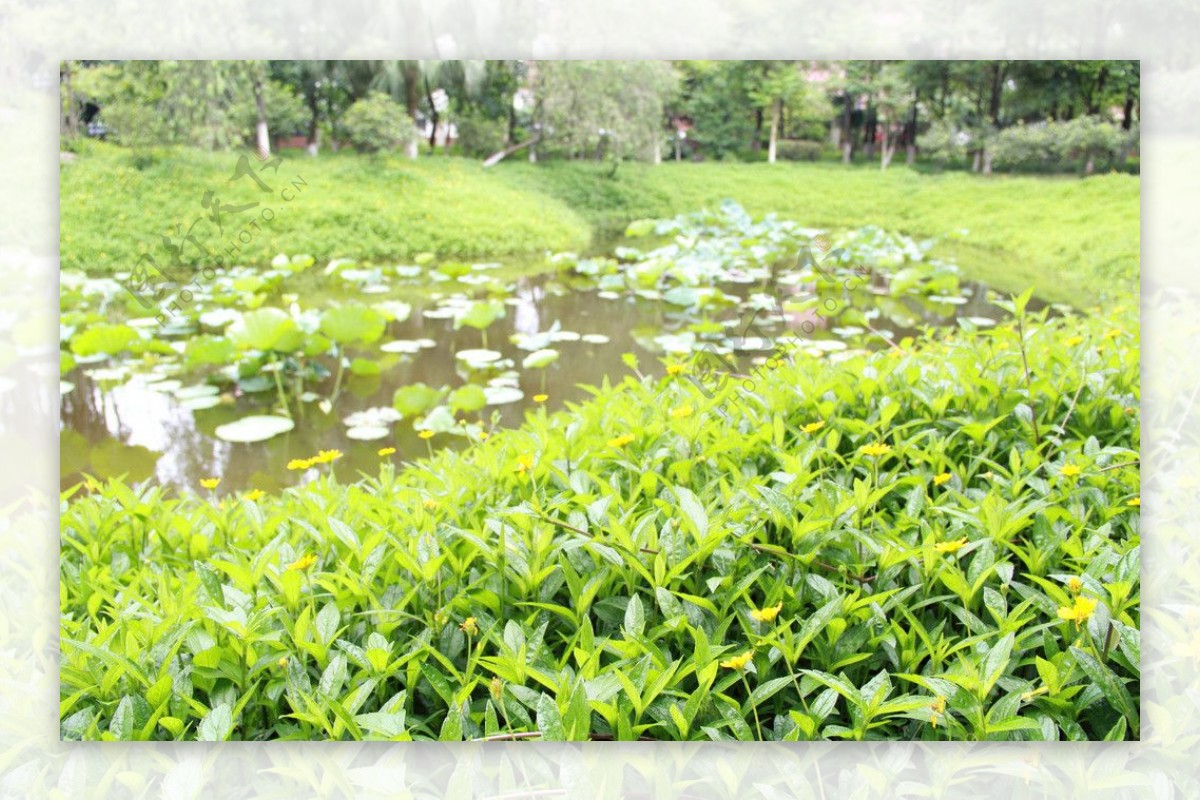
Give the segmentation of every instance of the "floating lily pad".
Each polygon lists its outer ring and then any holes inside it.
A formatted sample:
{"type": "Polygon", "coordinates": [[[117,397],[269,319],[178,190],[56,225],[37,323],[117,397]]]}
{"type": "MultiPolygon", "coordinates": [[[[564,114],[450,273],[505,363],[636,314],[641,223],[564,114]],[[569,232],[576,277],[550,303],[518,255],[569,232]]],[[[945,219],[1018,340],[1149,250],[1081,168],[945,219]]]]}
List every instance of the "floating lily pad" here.
{"type": "Polygon", "coordinates": [[[380,350],[387,353],[416,354],[422,347],[420,340],[397,340],[380,345],[380,350]]]}
{"type": "Polygon", "coordinates": [[[524,369],[538,369],[543,368],[554,362],[559,358],[559,351],[552,349],[541,349],[532,353],[521,362],[524,369]]]}
{"type": "Polygon", "coordinates": [[[397,409],[390,407],[374,407],[350,414],[342,421],[350,428],[363,427],[381,427],[389,425],[402,419],[402,415],[397,409]]]}
{"type": "Polygon", "coordinates": [[[592,344],[602,345],[611,342],[610,337],[602,334],[586,334],[581,337],[582,341],[592,344]]]}
{"type": "Polygon", "coordinates": [[[253,415],[216,428],[215,434],[220,440],[236,443],[250,443],[264,441],[278,435],[291,431],[295,426],[295,422],[286,417],[271,415],[253,415]]]}
{"type": "Polygon", "coordinates": [[[501,386],[490,386],[483,389],[487,400],[487,405],[500,405],[512,403],[522,400],[524,397],[524,392],[515,387],[501,386]]]}
{"type": "Polygon", "coordinates": [[[496,351],[485,349],[466,349],[455,354],[456,359],[467,362],[471,364],[488,364],[498,361],[502,358],[502,354],[496,351]]]}
{"type": "Polygon", "coordinates": [[[219,394],[219,388],[215,386],[207,384],[189,386],[177,388],[174,392],[175,396],[181,400],[185,400],[204,397],[215,396],[219,394]]]}
{"type": "Polygon", "coordinates": [[[349,439],[364,441],[370,441],[382,439],[388,436],[390,432],[390,428],[379,426],[357,426],[347,430],[346,435],[349,439]]]}
{"type": "Polygon", "coordinates": [[[180,404],[182,408],[193,411],[197,411],[212,408],[221,404],[221,398],[215,394],[210,396],[203,396],[184,399],[180,404]]]}

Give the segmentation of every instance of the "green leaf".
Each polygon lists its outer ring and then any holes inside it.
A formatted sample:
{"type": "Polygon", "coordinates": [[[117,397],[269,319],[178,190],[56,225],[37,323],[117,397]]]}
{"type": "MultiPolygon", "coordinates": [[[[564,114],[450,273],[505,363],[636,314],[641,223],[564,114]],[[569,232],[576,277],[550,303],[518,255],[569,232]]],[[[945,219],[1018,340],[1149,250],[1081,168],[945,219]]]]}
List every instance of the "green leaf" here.
{"type": "Polygon", "coordinates": [[[369,344],[378,340],[384,333],[387,323],[383,316],[375,310],[362,304],[349,304],[328,309],[321,315],[320,326],[321,332],[340,345],[355,344],[369,344]]]}
{"type": "Polygon", "coordinates": [[[1124,716],[1132,732],[1134,739],[1138,738],[1139,718],[1136,706],[1128,690],[1108,667],[1095,658],[1092,654],[1076,646],[1071,646],[1070,651],[1083,671],[1099,689],[1115,710],[1124,716]]]}
{"type": "Polygon", "coordinates": [[[543,693],[539,697],[536,705],[537,729],[542,735],[543,740],[550,741],[563,741],[567,739],[563,723],[558,706],[553,699],[543,693]]]}
{"type": "Polygon", "coordinates": [[[228,740],[233,728],[233,720],[231,708],[228,704],[222,703],[210,710],[201,721],[197,730],[197,740],[212,742],[228,740]]]}

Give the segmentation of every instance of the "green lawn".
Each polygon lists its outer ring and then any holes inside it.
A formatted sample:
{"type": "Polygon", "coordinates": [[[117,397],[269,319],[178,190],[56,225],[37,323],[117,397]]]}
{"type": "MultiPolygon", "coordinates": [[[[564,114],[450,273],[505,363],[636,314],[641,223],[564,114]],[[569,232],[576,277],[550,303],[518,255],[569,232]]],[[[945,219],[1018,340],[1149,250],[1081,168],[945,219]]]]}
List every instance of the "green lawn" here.
{"type": "Polygon", "coordinates": [[[501,168],[506,178],[515,185],[559,197],[599,227],[614,227],[639,217],[669,216],[734,197],[752,214],[775,213],[813,227],[846,228],[872,224],[911,235],[946,239],[946,255],[957,260],[968,277],[1004,290],[1022,291],[1032,285],[1044,299],[1086,306],[1135,293],[1138,287],[1140,226],[1138,177],[1118,173],[1089,178],[987,177],[958,172],[927,175],[900,166],[881,173],[876,167],[827,164],[706,164],[622,165],[614,179],[608,179],[593,165],[559,163],[548,165],[511,164],[501,168]]]}
{"type": "Polygon", "coordinates": [[[317,258],[404,259],[428,251],[442,257],[493,257],[586,247],[593,237],[618,230],[635,218],[675,215],[732,197],[753,213],[774,212],[813,227],[844,228],[873,224],[911,235],[945,239],[942,253],[958,261],[966,276],[1012,292],[1034,286],[1039,297],[1083,307],[1137,293],[1139,272],[1139,178],[1114,174],[1090,178],[984,177],[958,172],[921,174],[900,166],[883,173],[874,167],[830,164],[624,164],[611,179],[606,169],[593,164],[512,162],[487,170],[472,160],[431,156],[414,162],[395,157],[368,158],[345,152],[311,159],[297,152],[287,152],[277,174],[263,173],[272,191],[264,194],[248,177],[229,183],[238,156],[180,150],[139,171],[127,152],[111,147],[95,147],[61,168],[62,267],[100,273],[130,268],[144,251],[161,253],[161,234],[203,220],[194,231],[204,247],[226,253],[239,263],[265,263],[278,252],[314,254],[317,258]],[[223,215],[224,232],[218,233],[202,203],[207,190],[226,206],[268,201],[277,212],[269,223],[255,216],[263,207],[223,215]],[[278,192],[295,181],[292,200],[285,202],[278,192]],[[259,219],[259,227],[240,237],[250,219],[259,219]]]}

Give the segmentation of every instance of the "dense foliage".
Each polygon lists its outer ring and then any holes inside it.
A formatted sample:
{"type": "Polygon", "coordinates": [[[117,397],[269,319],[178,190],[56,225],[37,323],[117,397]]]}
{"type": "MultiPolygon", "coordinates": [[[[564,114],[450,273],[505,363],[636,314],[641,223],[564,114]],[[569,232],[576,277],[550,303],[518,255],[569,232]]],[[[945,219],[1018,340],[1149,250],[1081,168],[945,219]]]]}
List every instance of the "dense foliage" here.
{"type": "MultiPolygon", "coordinates": [[[[426,159],[414,163],[395,154],[369,165],[348,155],[309,159],[284,156],[279,174],[308,182],[305,188],[247,242],[238,241],[237,259],[245,265],[266,265],[278,252],[308,253],[321,260],[343,257],[367,261],[410,258],[426,251],[442,257],[480,257],[583,248],[594,233],[622,229],[634,219],[670,216],[736,199],[753,214],[772,212],[832,231],[870,224],[919,237],[940,236],[942,252],[959,261],[968,277],[1011,292],[1037,285],[1039,297],[1080,306],[1138,291],[1138,178],[1124,175],[1098,176],[1085,182],[1016,178],[983,183],[958,174],[927,176],[906,171],[844,170],[828,165],[667,164],[659,168],[627,164],[611,179],[587,164],[504,164],[491,172],[463,159],[426,159]]],[[[62,167],[62,268],[104,275],[132,269],[144,251],[166,260],[159,244],[165,231],[187,230],[196,218],[205,217],[193,232],[204,247],[221,253],[245,223],[219,236],[200,203],[206,191],[216,191],[225,204],[259,201],[259,189],[248,179],[228,182],[237,160],[233,154],[174,153],[171,162],[139,171],[119,149],[104,146],[62,167]]],[[[279,181],[268,171],[264,177],[278,188],[279,181]]]]}
{"type": "Polygon", "coordinates": [[[418,136],[410,118],[406,114],[403,107],[382,92],[374,92],[350,106],[342,120],[342,128],[348,140],[361,152],[374,152],[408,147],[415,144],[418,136]]]}
{"type": "Polygon", "coordinates": [[[325,476],[279,495],[223,493],[216,481],[181,499],[114,481],[64,492],[62,527],[62,730],[64,737],[154,739],[592,737],[683,739],[1136,739],[1139,662],[1139,377],[1136,309],[1113,309],[1106,319],[1028,315],[1017,300],[1018,323],[819,359],[802,349],[781,355],[741,381],[703,377],[682,364],[661,379],[629,377],[566,414],[531,413],[524,426],[457,453],[360,477],[339,475],[336,451],[313,457],[325,476]]]}
{"type": "MultiPolygon", "coordinates": [[[[531,146],[538,158],[657,161],[663,157],[776,161],[779,144],[788,141],[837,144],[844,160],[876,161],[885,170],[899,151],[910,164],[927,153],[945,163],[948,147],[969,157],[952,163],[988,172],[993,159],[989,138],[1016,126],[1091,120],[1104,130],[1091,130],[1093,156],[1107,149],[1103,139],[1117,137],[1126,144],[1107,151],[1119,167],[1136,147],[1135,123],[1140,117],[1140,75],[1138,61],[882,61],[573,61],[529,60],[447,61],[67,61],[61,67],[63,148],[76,149],[86,124],[98,119],[111,124],[114,138],[137,147],[141,138],[159,145],[188,143],[219,149],[250,140],[257,125],[269,128],[276,138],[303,132],[314,152],[364,122],[354,106],[365,101],[379,112],[385,106],[375,95],[385,95],[416,124],[427,125],[430,148],[459,128],[461,151],[482,158],[531,146]],[[139,126],[136,107],[150,113],[139,126]]],[[[1006,169],[1062,170],[1072,168],[1056,157],[1033,162],[1026,158],[1007,161],[1006,169]]]]}

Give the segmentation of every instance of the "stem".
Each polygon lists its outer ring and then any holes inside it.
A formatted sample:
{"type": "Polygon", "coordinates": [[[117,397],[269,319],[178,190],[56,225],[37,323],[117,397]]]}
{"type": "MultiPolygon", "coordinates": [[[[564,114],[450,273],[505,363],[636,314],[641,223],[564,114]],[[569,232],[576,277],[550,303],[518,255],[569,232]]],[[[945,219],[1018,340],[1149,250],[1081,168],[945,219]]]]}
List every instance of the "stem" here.
{"type": "Polygon", "coordinates": [[[291,411],[287,402],[283,387],[282,380],[280,373],[282,366],[282,362],[277,362],[278,368],[273,371],[280,405],[286,416],[291,417],[291,411]]]}
{"type": "Polygon", "coordinates": [[[1031,420],[1035,442],[1035,450],[1040,449],[1040,434],[1037,411],[1034,400],[1031,384],[1031,377],[1024,339],[1023,322],[1024,314],[1022,313],[1017,319],[1019,342],[1023,365],[1025,382],[1029,404],[1031,411],[1031,420]]]}
{"type": "Polygon", "coordinates": [[[335,384],[331,398],[331,402],[336,403],[340,392],[340,385],[343,377],[344,367],[344,355],[342,347],[339,345],[337,349],[337,355],[338,367],[335,380],[335,384]]]}
{"type": "Polygon", "coordinates": [[[740,671],[743,684],[745,686],[752,710],[758,739],[760,742],[764,741],[756,705],[753,699],[751,690],[744,670],[740,671]]]}

